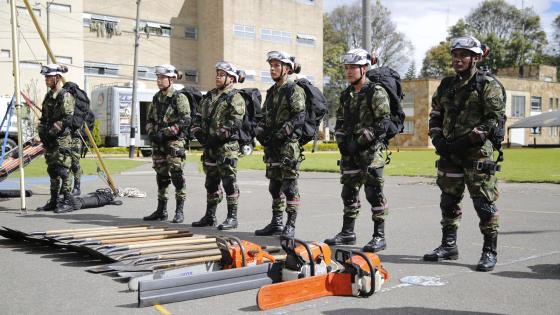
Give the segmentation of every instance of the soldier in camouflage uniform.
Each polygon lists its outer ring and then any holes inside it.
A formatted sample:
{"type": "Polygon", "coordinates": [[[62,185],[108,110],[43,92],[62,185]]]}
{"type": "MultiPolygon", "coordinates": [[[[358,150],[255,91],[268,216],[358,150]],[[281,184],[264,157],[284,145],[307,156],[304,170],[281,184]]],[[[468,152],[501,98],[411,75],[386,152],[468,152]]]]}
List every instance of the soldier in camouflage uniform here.
{"type": "Polygon", "coordinates": [[[355,221],[358,216],[360,208],[359,191],[363,185],[366,197],[371,206],[374,229],[373,238],[364,246],[363,251],[376,252],[386,248],[385,233],[385,219],[388,212],[388,204],[383,192],[383,173],[385,162],[384,153],[386,146],[383,141],[385,137],[384,120],[390,119],[390,104],[389,95],[382,86],[370,82],[365,75],[371,64],[377,60],[363,49],[351,49],[342,58],[346,79],[350,86],[342,92],[339,106],[336,113],[335,137],[341,154],[340,166],[341,172],[341,182],[343,186],[341,195],[344,205],[343,224],[341,232],[329,239],[324,240],[329,245],[353,245],[356,241],[354,230],[355,221]]]}
{"type": "Polygon", "coordinates": [[[152,153],[153,167],[156,172],[156,178],[158,190],[158,208],[150,215],[142,219],[147,220],[167,220],[167,188],[171,182],[175,188],[176,210],[172,223],[180,223],[184,221],[183,209],[186,196],[186,185],[183,173],[184,161],[186,157],[185,145],[186,141],[185,137],[191,122],[189,101],[186,96],[174,89],[173,84],[178,79],[178,72],[173,65],[167,65],[156,66],[157,84],[159,89],[148,108],[146,129],[152,145],[152,153]]]}
{"type": "Polygon", "coordinates": [[[62,74],[67,72],[67,67],[62,65],[53,64],[42,67],[41,72],[45,77],[46,86],[49,90],[46,95],[42,104],[42,114],[39,123],[38,130],[39,136],[45,148],[45,160],[47,164],[47,169],[50,179],[50,193],[51,197],[45,206],[38,208],[37,211],[53,211],[57,213],[69,212],[73,210],[71,196],[71,184],[69,176],[69,171],[71,164],[71,147],[72,143],[71,132],[71,124],[75,103],[74,97],[68,92],[62,89],[63,81],[62,74]],[[59,200],[59,194],[63,194],[63,198],[59,200]],[[64,93],[62,97],[58,97],[60,93],[64,93]]]}
{"type": "Polygon", "coordinates": [[[197,111],[200,115],[194,120],[191,132],[204,146],[204,151],[201,159],[206,176],[205,185],[207,192],[207,206],[205,215],[198,221],[192,223],[193,227],[216,226],[217,222],[215,214],[217,206],[223,199],[223,193],[219,183],[221,182],[226,193],[226,197],[228,213],[224,222],[217,227],[221,230],[235,229],[238,225],[237,216],[239,190],[236,179],[237,169],[237,162],[240,154],[239,139],[239,133],[245,112],[245,101],[233,86],[237,82],[242,83],[244,79],[244,71],[236,69],[234,65],[223,61],[216,64],[216,88],[208,92],[203,98],[197,111]]]}
{"type": "Polygon", "coordinates": [[[299,174],[299,166],[302,159],[302,148],[299,144],[298,140],[305,117],[305,91],[288,78],[291,73],[299,73],[301,66],[295,62],[295,58],[284,52],[272,51],[267,54],[267,62],[269,63],[271,76],[275,83],[267,92],[266,98],[263,108],[264,121],[257,131],[257,138],[264,147],[264,155],[263,159],[266,165],[266,176],[269,180],[269,191],[273,199],[272,204],[272,221],[262,229],[256,230],[254,235],[274,235],[280,233],[283,238],[295,237],[295,223],[300,200],[297,182],[299,174]],[[287,212],[287,222],[283,228],[283,210],[287,212]]]}
{"type": "Polygon", "coordinates": [[[456,76],[444,78],[433,96],[429,122],[429,134],[440,158],[437,164],[437,183],[442,192],[440,203],[442,215],[442,241],[440,246],[424,256],[424,260],[433,261],[444,259],[454,260],[458,258],[457,231],[462,214],[461,203],[466,185],[479,218],[479,226],[484,238],[481,258],[477,266],[477,271],[492,271],[497,261],[498,210],[495,203],[498,197],[496,170],[496,165],[492,159],[493,154],[492,133],[500,116],[504,114],[505,102],[501,84],[492,76],[482,75],[484,86],[481,94],[471,86],[481,75],[475,64],[481,59],[483,52],[480,42],[472,37],[460,37],[451,40],[451,55],[456,76]]]}

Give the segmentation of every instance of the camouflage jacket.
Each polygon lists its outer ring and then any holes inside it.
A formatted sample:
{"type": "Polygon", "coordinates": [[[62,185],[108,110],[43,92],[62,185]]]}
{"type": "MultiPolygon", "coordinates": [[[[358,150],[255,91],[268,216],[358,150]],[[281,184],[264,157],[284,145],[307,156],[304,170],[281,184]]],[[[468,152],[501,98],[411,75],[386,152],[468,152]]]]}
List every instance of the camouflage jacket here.
{"type": "Polygon", "coordinates": [[[220,129],[224,128],[230,131],[230,140],[237,140],[238,136],[237,130],[241,127],[242,120],[245,114],[245,102],[242,96],[231,86],[223,90],[214,89],[208,92],[199,104],[198,111],[200,118],[193,122],[193,127],[200,127],[204,136],[217,135],[220,129]]]}
{"type": "Polygon", "coordinates": [[[147,114],[147,121],[146,130],[149,134],[163,131],[165,135],[170,135],[169,127],[175,126],[183,132],[178,135],[179,138],[184,138],[191,122],[190,113],[190,107],[188,99],[186,96],[178,92],[171,86],[165,91],[160,91],[156,93],[152,101],[148,107],[147,114]]]}
{"type": "MultiPolygon", "coordinates": [[[[55,91],[51,90],[48,91],[42,103],[41,117],[39,121],[39,134],[44,142],[51,142],[53,124],[56,122],[62,122],[62,130],[56,135],[58,143],[66,137],[70,138],[70,130],[69,128],[74,111],[75,103],[75,98],[70,93],[63,90],[60,83],[55,91]],[[64,93],[61,103],[59,96],[59,93],[64,93]],[[51,136],[44,136],[48,133],[51,133],[51,136]]],[[[66,142],[70,141],[69,139],[65,139],[66,142]]],[[[54,143],[44,143],[50,145],[54,143]]]]}
{"type": "Polygon", "coordinates": [[[275,84],[268,90],[265,102],[263,108],[264,123],[265,127],[265,132],[272,134],[276,133],[283,129],[287,130],[286,134],[290,134],[303,122],[305,111],[305,93],[303,89],[291,80],[287,80],[283,85],[279,87],[275,84]],[[294,89],[290,96],[290,89],[294,89]]]}
{"type": "Polygon", "coordinates": [[[360,91],[356,93],[351,85],[341,93],[339,106],[336,111],[336,120],[335,133],[337,142],[348,141],[351,136],[361,144],[367,144],[360,136],[364,134],[364,130],[368,130],[372,135],[376,135],[376,128],[382,120],[390,117],[390,103],[389,96],[385,89],[379,85],[375,85],[367,80],[360,91]],[[366,101],[369,93],[371,96],[371,105],[366,101]]]}
{"type": "Polygon", "coordinates": [[[441,135],[450,142],[476,129],[487,134],[496,123],[499,117],[505,113],[505,104],[500,84],[493,78],[489,76],[484,76],[485,83],[482,97],[473,87],[473,83],[477,74],[478,70],[474,67],[469,76],[463,78],[458,75],[444,78],[432,98],[432,102],[429,121],[429,134],[432,139],[437,135],[441,135]]]}

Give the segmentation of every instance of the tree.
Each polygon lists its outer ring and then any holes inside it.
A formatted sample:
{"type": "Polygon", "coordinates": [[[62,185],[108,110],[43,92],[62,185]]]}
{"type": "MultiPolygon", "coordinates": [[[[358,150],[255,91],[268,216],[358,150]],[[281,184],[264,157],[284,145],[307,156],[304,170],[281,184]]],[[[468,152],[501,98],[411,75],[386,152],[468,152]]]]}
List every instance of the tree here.
{"type": "Polygon", "coordinates": [[[451,65],[452,61],[451,59],[449,42],[445,41],[444,42],[440,42],[440,44],[429,49],[423,61],[423,64],[421,72],[421,77],[439,77],[451,75],[454,73],[451,65]]]}
{"type": "Polygon", "coordinates": [[[325,81],[323,88],[323,91],[329,105],[329,112],[331,116],[333,116],[338,105],[338,97],[345,84],[340,58],[347,50],[347,40],[344,34],[340,31],[335,31],[331,22],[327,15],[324,15],[323,20],[323,40],[324,44],[323,53],[323,65],[325,81]]]}
{"type": "Polygon", "coordinates": [[[416,66],[414,60],[409,67],[406,73],[405,74],[405,79],[409,80],[416,79],[417,75],[416,74],[416,66]]]}
{"type": "Polygon", "coordinates": [[[557,56],[560,56],[560,15],[558,15],[555,19],[553,23],[553,33],[552,37],[553,41],[552,50],[553,54],[557,56]]]}

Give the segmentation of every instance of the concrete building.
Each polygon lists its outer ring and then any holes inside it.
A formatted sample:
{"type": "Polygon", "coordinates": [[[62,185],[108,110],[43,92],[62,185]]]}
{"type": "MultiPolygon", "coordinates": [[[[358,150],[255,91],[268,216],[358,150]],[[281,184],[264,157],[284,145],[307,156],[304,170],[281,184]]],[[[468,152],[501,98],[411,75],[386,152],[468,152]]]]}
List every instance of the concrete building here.
{"type": "MultiPolygon", "coordinates": [[[[545,112],[559,109],[560,83],[556,82],[556,68],[550,66],[525,66],[522,72],[517,68],[500,69],[498,78],[505,87],[507,96],[506,109],[507,122],[506,127],[524,118],[545,112]],[[521,72],[524,77],[519,77],[521,72]]],[[[399,135],[392,141],[392,145],[405,146],[428,147],[432,145],[428,136],[428,117],[431,105],[431,98],[442,80],[439,79],[403,80],[403,90],[406,95],[403,102],[403,106],[406,116],[404,133],[399,135]]],[[[560,135],[558,126],[534,130],[522,129],[511,129],[509,134],[506,138],[505,142],[509,141],[512,145],[531,145],[535,142],[539,145],[560,145],[560,135]]]]}

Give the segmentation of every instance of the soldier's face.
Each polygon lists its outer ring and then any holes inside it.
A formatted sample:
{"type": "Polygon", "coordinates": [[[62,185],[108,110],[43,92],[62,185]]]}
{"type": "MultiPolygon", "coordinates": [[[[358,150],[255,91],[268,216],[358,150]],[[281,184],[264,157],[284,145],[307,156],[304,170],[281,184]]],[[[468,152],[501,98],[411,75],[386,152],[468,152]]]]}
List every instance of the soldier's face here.
{"type": "Polygon", "coordinates": [[[157,75],[157,82],[156,80],[157,85],[160,90],[167,90],[171,85],[174,80],[172,78],[162,75],[157,75]]]}
{"type": "Polygon", "coordinates": [[[47,88],[52,89],[53,89],[56,87],[57,81],[57,76],[55,75],[49,75],[45,76],[45,81],[47,88]]]}
{"type": "Polygon", "coordinates": [[[345,77],[346,81],[351,84],[360,79],[363,73],[363,71],[361,71],[361,66],[357,65],[344,65],[344,69],[345,77]]]}
{"type": "Polygon", "coordinates": [[[216,73],[215,82],[216,88],[220,89],[225,87],[228,82],[227,80],[229,79],[226,72],[222,70],[217,70],[216,73]]]}
{"type": "Polygon", "coordinates": [[[456,73],[462,73],[468,71],[474,62],[478,61],[479,58],[470,51],[465,49],[456,49],[452,51],[452,66],[456,73]]]}
{"type": "MultiPolygon", "coordinates": [[[[280,61],[276,60],[272,60],[269,62],[270,68],[270,73],[273,80],[279,80],[282,75],[287,73],[288,69],[284,69],[283,70],[284,66],[280,61]]],[[[287,65],[286,68],[288,68],[287,65]]]]}

